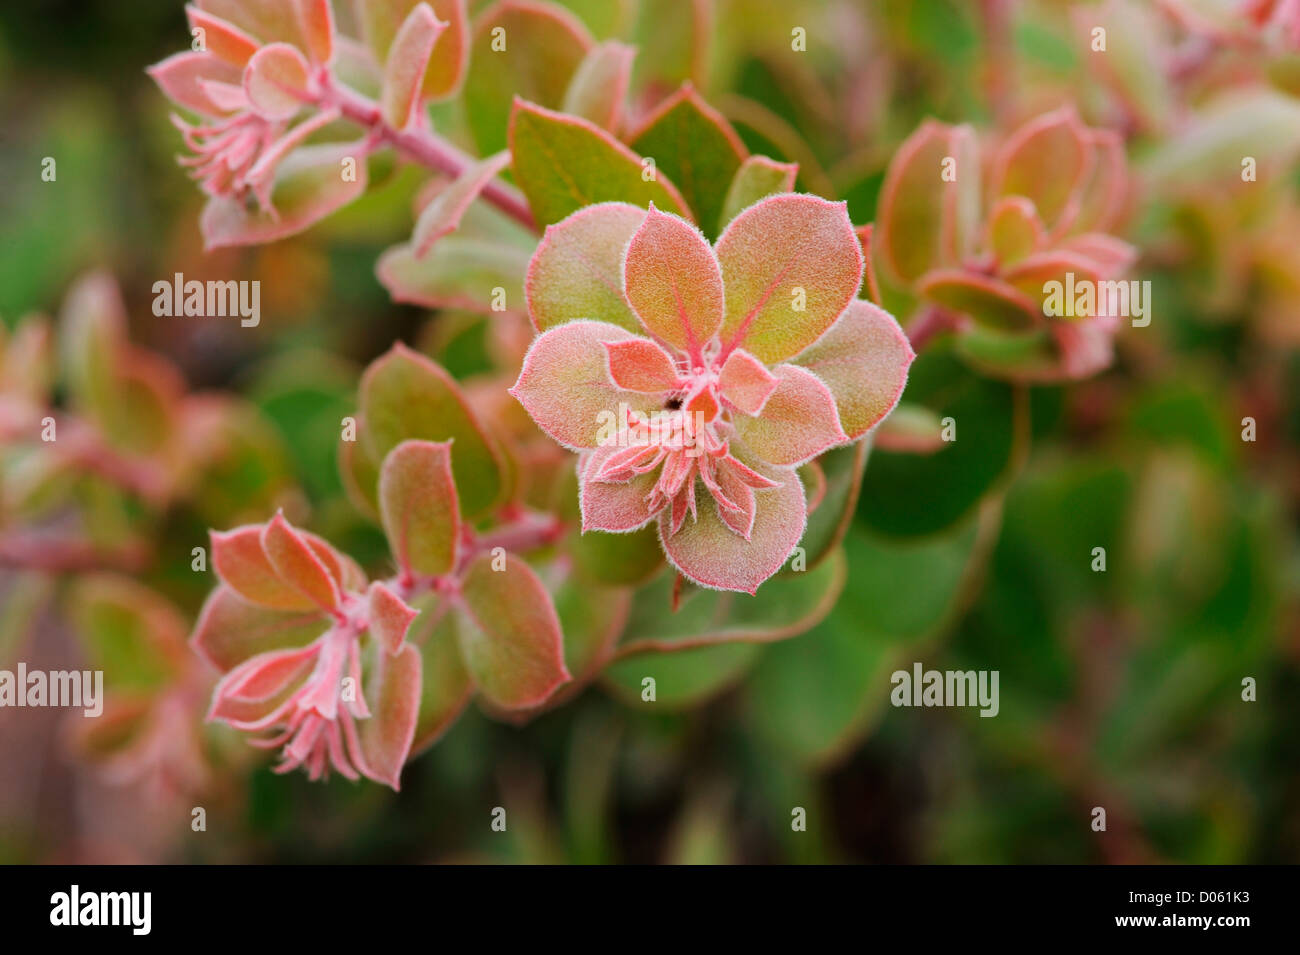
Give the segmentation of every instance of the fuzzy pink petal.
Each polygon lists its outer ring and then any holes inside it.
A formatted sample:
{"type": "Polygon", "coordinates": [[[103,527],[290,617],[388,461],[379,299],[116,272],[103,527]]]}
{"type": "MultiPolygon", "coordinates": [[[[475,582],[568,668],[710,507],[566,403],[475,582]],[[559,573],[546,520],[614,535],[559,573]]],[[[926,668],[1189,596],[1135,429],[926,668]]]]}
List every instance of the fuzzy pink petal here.
{"type": "Polygon", "coordinates": [[[276,611],[254,605],[241,598],[230,587],[222,585],[216,588],[205,600],[189,643],[195,652],[219,671],[226,672],[257,654],[285,648],[302,646],[316,640],[325,625],[319,611],[276,611]]]}
{"type": "Polygon", "coordinates": [[[397,653],[405,640],[411,623],[418,615],[418,611],[408,605],[391,590],[380,582],[376,582],[371,585],[368,595],[369,628],[371,633],[390,655],[397,653]]]}
{"type": "Polygon", "coordinates": [[[721,325],[723,314],[723,288],[720,267],[707,241],[698,229],[679,217],[659,212],[652,204],[643,222],[628,244],[624,260],[623,283],[627,299],[646,329],[659,339],[695,358],[721,325]]]}
{"type": "Polygon", "coordinates": [[[293,528],[284,517],[282,511],[278,513],[261,531],[261,544],[269,562],[281,579],[308,597],[322,610],[331,611],[338,609],[341,597],[337,583],[308,541],[293,528]]]}
{"type": "Polygon", "coordinates": [[[861,247],[843,204],[804,194],[778,194],[759,201],[732,220],[717,242],[716,251],[725,284],[725,318],[720,334],[726,350],[743,347],[768,365],[789,359],[821,336],[857,294],[862,281],[864,262],[861,247]]]}
{"type": "MultiPolygon", "coordinates": [[[[404,645],[395,655],[377,654],[374,672],[366,688],[366,694],[371,702],[372,716],[361,723],[358,740],[362,761],[357,768],[370,778],[390,786],[395,790],[400,789],[400,774],[411,749],[419,710],[422,680],[422,660],[415,645],[404,645]]],[[[345,728],[352,717],[344,716],[345,728]]]]}
{"type": "Polygon", "coordinates": [[[299,111],[310,94],[312,83],[309,64],[297,48],[286,43],[274,43],[261,48],[250,59],[243,74],[243,86],[248,99],[258,113],[270,120],[287,120],[299,111]]]}
{"type": "Polygon", "coordinates": [[[225,532],[211,532],[213,570],[220,580],[234,592],[251,603],[278,610],[301,610],[315,608],[315,604],[309,597],[285,581],[278,575],[262,547],[261,538],[264,525],[248,525],[225,532]]]}
{"type": "Polygon", "coordinates": [[[193,5],[186,5],[186,14],[191,30],[203,29],[204,43],[207,51],[232,65],[242,68],[248,61],[258,48],[259,42],[238,27],[193,5]]]}
{"type": "Polygon", "coordinates": [[[593,451],[581,464],[579,496],[583,532],[595,530],[617,533],[625,533],[639,529],[649,522],[654,515],[649,509],[647,498],[658,476],[654,471],[630,476],[625,482],[596,481],[595,476],[613,455],[626,449],[611,446],[593,451]]]}
{"type": "Polygon", "coordinates": [[[738,534],[722,520],[716,507],[700,506],[697,521],[685,523],[677,533],[670,535],[663,514],[659,520],[660,537],[669,560],[683,575],[704,587],[754,593],[762,583],[780,569],[802,537],[806,523],[806,507],[803,489],[794,471],[780,470],[772,473],[783,483],[778,487],[755,492],[755,514],[749,540],[738,534]]]}
{"type": "Polygon", "coordinates": [[[791,466],[803,463],[826,450],[850,440],[840,425],[833,392],[815,373],[796,365],[779,365],[773,370],[778,384],[758,418],[738,414],[734,420],[737,435],[746,448],[763,461],[776,465],[791,466]]]}
{"type": "Polygon", "coordinates": [[[841,427],[850,439],[858,439],[891,412],[902,394],[915,353],[897,321],[883,309],[862,300],[855,300],[825,336],[795,359],[794,363],[811,371],[830,389],[835,401],[841,427]]]}
{"type": "Polygon", "coordinates": [[[719,373],[719,389],[722,399],[732,407],[748,415],[759,415],[777,385],[777,379],[765,365],[744,349],[735,349],[728,356],[719,373]]]}
{"type": "Polygon", "coordinates": [[[228,112],[213,101],[201,85],[202,80],[231,84],[240,84],[242,75],[240,69],[211,53],[187,52],[174,55],[148,68],[147,72],[169,99],[181,106],[200,114],[211,117],[218,117],[228,112]]]}

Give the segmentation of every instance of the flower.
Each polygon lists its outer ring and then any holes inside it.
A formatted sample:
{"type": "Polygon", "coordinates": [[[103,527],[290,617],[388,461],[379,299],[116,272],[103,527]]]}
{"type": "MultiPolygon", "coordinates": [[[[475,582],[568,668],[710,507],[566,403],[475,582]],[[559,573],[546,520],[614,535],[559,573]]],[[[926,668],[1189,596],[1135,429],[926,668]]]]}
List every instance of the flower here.
{"type": "Polygon", "coordinates": [[[787,560],[803,535],[808,507],[796,468],[831,448],[859,439],[894,408],[914,354],[895,319],[857,296],[864,273],[863,253],[843,205],[809,195],[779,194],[761,200],[736,216],[712,248],[698,229],[675,215],[611,202],[588,207],[549,228],[531,262],[528,277],[530,315],[538,331],[512,392],[544,432],[577,452],[583,531],[631,532],[655,521],[666,555],[681,573],[703,586],[752,593],[787,560]],[[573,314],[597,302],[605,314],[573,314]]]}
{"type": "Polygon", "coordinates": [[[203,607],[192,641],[195,650],[225,674],[214,690],[208,718],[249,733],[270,733],[253,741],[256,747],[282,749],[278,773],[304,767],[313,781],[334,771],[354,781],[363,775],[398,789],[399,774],[413,742],[421,685],[420,653],[404,639],[417,612],[381,582],[367,586],[360,568],[321,539],[293,528],[280,513],[271,522],[212,534],[213,567],[222,582],[203,607]],[[371,660],[368,679],[362,680],[366,652],[371,660]]]}
{"type": "Polygon", "coordinates": [[[967,359],[984,370],[1018,380],[1048,381],[1088,377],[1106,367],[1113,358],[1112,340],[1120,321],[1104,295],[1097,295],[1095,314],[1060,319],[1044,306],[1053,282],[1094,288],[1127,272],[1137,257],[1133,247],[1109,234],[1123,213],[1128,183],[1123,141],[1116,132],[1086,128],[1071,106],[1035,117],[1012,133],[993,154],[986,182],[982,177],[978,145],[972,129],[928,120],[895,153],[882,186],[875,240],[884,284],[966,319],[959,327],[959,340],[967,359]]]}
{"type": "Polygon", "coordinates": [[[177,54],[149,68],[149,74],[172,101],[204,118],[197,124],[171,116],[192,154],[179,160],[209,196],[243,200],[252,195],[262,210],[274,213],[269,200],[275,173],[281,161],[312,134],[337,118],[338,112],[323,109],[294,126],[291,122],[318,91],[318,76],[332,58],[334,27],[328,0],[239,0],[218,5],[209,0],[185,8],[197,45],[194,51],[177,54]],[[208,12],[213,6],[221,10],[227,19],[208,12]]]}

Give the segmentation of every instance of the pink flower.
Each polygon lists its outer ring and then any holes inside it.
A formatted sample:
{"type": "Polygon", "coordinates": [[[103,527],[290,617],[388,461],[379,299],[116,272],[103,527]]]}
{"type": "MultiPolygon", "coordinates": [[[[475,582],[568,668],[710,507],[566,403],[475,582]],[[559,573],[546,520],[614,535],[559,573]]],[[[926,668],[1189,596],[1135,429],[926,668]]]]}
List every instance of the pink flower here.
{"type": "Polygon", "coordinates": [[[796,468],[829,449],[860,438],[894,408],[914,354],[893,317],[857,297],[865,269],[861,249],[843,205],[807,195],[781,194],[763,199],[737,216],[712,247],[690,223],[651,207],[648,213],[620,203],[591,205],[548,229],[528,269],[529,313],[539,331],[512,392],[549,436],[582,454],[578,463],[583,529],[626,533],[655,521],[666,553],[678,571],[704,586],[752,593],[786,561],[802,537],[808,510],[796,468]],[[602,301],[605,314],[574,314],[602,301]]]}
{"type": "Polygon", "coordinates": [[[360,568],[320,539],[291,527],[281,514],[264,526],[247,526],[212,535],[213,565],[222,583],[206,603],[191,641],[197,651],[225,674],[215,688],[208,717],[245,732],[269,734],[253,741],[254,746],[282,749],[277,773],[304,767],[314,781],[333,770],[354,781],[362,775],[398,788],[398,778],[412,743],[422,683],[420,654],[404,639],[416,612],[380,582],[367,587],[360,568]]]}
{"type": "Polygon", "coordinates": [[[318,112],[294,126],[291,122],[318,91],[318,74],[332,58],[334,27],[328,0],[238,0],[218,6],[229,19],[210,14],[211,0],[186,7],[190,25],[202,49],[174,55],[150,68],[148,72],[172,101],[204,118],[193,124],[174,114],[171,121],[181,132],[192,155],[179,160],[209,196],[243,199],[251,194],[262,210],[271,211],[270,195],[277,165],[309,136],[338,117],[335,111],[318,112]]]}

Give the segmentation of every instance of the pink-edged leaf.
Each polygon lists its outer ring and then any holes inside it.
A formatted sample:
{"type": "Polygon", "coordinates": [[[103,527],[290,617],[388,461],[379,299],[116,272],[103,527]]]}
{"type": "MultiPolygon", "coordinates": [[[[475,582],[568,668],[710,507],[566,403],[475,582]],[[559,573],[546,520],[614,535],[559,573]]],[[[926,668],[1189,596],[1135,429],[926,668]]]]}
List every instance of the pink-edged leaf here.
{"type": "Polygon", "coordinates": [[[437,19],[431,7],[426,3],[420,3],[412,9],[398,30],[388,51],[380,100],[382,116],[389,125],[400,130],[409,126],[415,119],[422,92],[425,74],[435,42],[447,25],[437,19]]]}
{"type": "Polygon", "coordinates": [[[671,355],[655,342],[641,338],[628,338],[620,341],[603,343],[606,351],[610,378],[616,386],[632,391],[649,394],[661,395],[678,387],[679,379],[674,361],[671,355]]]}
{"type": "Polygon", "coordinates": [[[686,522],[676,534],[668,534],[667,515],[660,516],[659,529],[666,554],[675,568],[692,581],[707,588],[755,593],[760,585],[780,569],[802,537],[807,517],[804,491],[794,470],[770,471],[771,477],[781,482],[779,487],[754,490],[755,513],[748,541],[723,521],[719,509],[711,506],[700,507],[697,520],[686,522]]]}
{"type": "Polygon", "coordinates": [[[1061,377],[1075,380],[1088,377],[1101,371],[1110,365],[1114,356],[1113,340],[1119,322],[1115,316],[1100,316],[1079,321],[1053,323],[1051,329],[1060,353],[1061,377]]]}
{"type": "Polygon", "coordinates": [[[312,62],[318,66],[327,64],[333,59],[334,31],[333,14],[329,0],[294,0],[297,8],[304,45],[304,50],[312,62]]]}
{"type": "Polygon", "coordinates": [[[1020,196],[1005,196],[996,203],[989,217],[987,243],[1001,268],[1010,266],[1032,254],[1041,247],[1045,240],[1045,230],[1030,199],[1020,196]]]}
{"type": "Polygon", "coordinates": [[[312,83],[309,64],[297,48],[286,43],[275,43],[261,47],[250,59],[243,73],[243,86],[249,101],[258,113],[270,120],[286,120],[296,114],[311,94],[312,83]]]}
{"type": "Polygon", "coordinates": [[[462,656],[481,693],[493,705],[511,709],[539,705],[571,677],[564,663],[562,631],[550,596],[532,568],[512,554],[507,555],[503,571],[493,570],[494,558],[486,553],[471,563],[462,580],[463,611],[458,626],[462,656]]]}
{"type": "Polygon", "coordinates": [[[191,30],[202,29],[206,51],[235,66],[242,68],[257,50],[259,45],[258,41],[236,26],[193,5],[187,5],[185,9],[191,30]]]}
{"type": "Polygon", "coordinates": [[[237,198],[221,196],[211,198],[202,213],[201,226],[206,249],[269,243],[303,231],[359,197],[367,187],[366,164],[353,145],[342,143],[301,147],[292,152],[277,168],[271,198],[275,210],[260,210],[237,198]],[[344,178],[342,164],[348,159],[356,162],[356,176],[344,178]]]}
{"type": "Polygon", "coordinates": [[[536,220],[543,225],[558,222],[584,206],[607,201],[627,202],[643,207],[652,202],[661,209],[685,215],[688,207],[678,190],[661,171],[647,178],[641,157],[603,129],[584,119],[556,112],[516,98],[510,118],[509,141],[515,179],[527,197],[536,220]]]}
{"type": "Polygon", "coordinates": [[[407,604],[395,593],[380,582],[374,582],[368,592],[368,612],[369,630],[388,654],[396,654],[405,640],[411,624],[418,615],[418,611],[407,604]]]}
{"type": "Polygon", "coordinates": [[[290,685],[299,682],[309,674],[320,649],[313,645],[306,647],[271,651],[254,656],[230,671],[218,684],[213,693],[215,710],[217,700],[223,698],[253,703],[264,702],[283,693],[290,685]]]}
{"type": "Polygon", "coordinates": [[[632,236],[645,220],[645,210],[626,203],[605,202],[583,208],[557,223],[547,227],[541,241],[528,266],[525,288],[530,319],[539,332],[574,319],[585,318],[610,322],[638,335],[643,329],[622,294],[623,254],[632,236]]]}
{"type": "Polygon", "coordinates": [[[1095,160],[1088,133],[1073,107],[1063,107],[1030,120],[1011,135],[995,156],[992,173],[992,192],[993,196],[1018,195],[1030,198],[1050,234],[1060,236],[1078,214],[1082,188],[1091,177],[1095,160]]]}
{"type": "Polygon", "coordinates": [[[899,148],[890,163],[881,189],[875,236],[886,276],[898,284],[910,285],[930,269],[953,262],[953,253],[969,238],[968,229],[973,228],[980,187],[980,167],[974,152],[973,132],[966,126],[955,127],[928,119],[899,148]]]}
{"type": "Polygon", "coordinates": [[[803,463],[829,448],[846,442],[849,438],[840,424],[834,396],[827,384],[812,372],[796,365],[779,365],[773,370],[777,383],[759,416],[737,415],[734,420],[737,437],[755,456],[771,464],[791,466],[803,463]]]}
{"type": "Polygon", "coordinates": [[[615,41],[607,41],[592,48],[576,70],[565,94],[562,106],[562,112],[582,117],[611,132],[616,132],[621,122],[636,50],[631,46],[615,41]]]}
{"type": "Polygon", "coordinates": [[[384,459],[379,480],[379,495],[382,523],[394,557],[405,574],[442,576],[455,568],[461,531],[458,499],[451,463],[451,444],[408,439],[392,449],[384,459]]]}
{"type": "Polygon", "coordinates": [[[238,85],[209,80],[203,80],[199,82],[203,91],[214,104],[224,112],[234,112],[251,108],[251,104],[248,99],[242,85],[238,85]]]}
{"type": "Polygon", "coordinates": [[[483,190],[510,162],[510,155],[504,152],[470,165],[427,204],[417,220],[411,242],[417,257],[424,257],[435,242],[457,229],[467,209],[483,190]]]}
{"type": "Polygon", "coordinates": [[[220,580],[235,593],[247,600],[262,607],[284,610],[312,609],[317,605],[307,596],[281,579],[263,550],[261,542],[262,525],[247,525],[225,532],[211,532],[212,562],[214,571],[220,580]]]}
{"type": "Polygon", "coordinates": [[[364,572],[352,558],[338,551],[324,539],[312,533],[298,529],[296,533],[306,541],[314,554],[324,567],[341,591],[363,591],[367,584],[367,578],[364,572]]]}
{"type": "MultiPolygon", "coordinates": [[[[468,61],[468,37],[469,23],[466,0],[424,0],[432,9],[438,20],[446,24],[437,39],[424,76],[422,98],[428,100],[440,100],[450,96],[461,86],[468,61]]],[[[394,39],[401,25],[420,0],[356,0],[358,18],[362,35],[378,63],[386,62],[394,39]]]]}
{"type": "Polygon", "coordinates": [[[995,329],[1018,330],[1029,328],[1041,321],[1041,312],[1036,301],[1014,286],[997,278],[957,269],[931,271],[917,286],[918,294],[949,309],[969,316],[979,324],[995,329]]]}
{"type": "Polygon", "coordinates": [[[499,289],[504,290],[504,302],[509,309],[520,308],[524,300],[523,279],[527,263],[527,252],[499,242],[467,238],[455,234],[434,243],[423,257],[416,254],[415,247],[408,243],[392,247],[382,255],[376,265],[376,275],[395,301],[433,308],[451,308],[489,315],[499,311],[499,289]]]}
{"type": "Polygon", "coordinates": [[[361,409],[366,425],[362,436],[377,460],[381,460],[408,438],[428,442],[452,442],[451,464],[461,514],[473,518],[497,504],[505,489],[504,463],[500,449],[471,406],[454,379],[435,362],[399,343],[370,365],[363,376],[359,390],[361,409]]]}
{"type": "Polygon", "coordinates": [[[1060,251],[1073,253],[1083,256],[1101,277],[1113,277],[1127,272],[1137,260],[1138,250],[1128,242],[1100,233],[1085,233],[1073,237],[1057,246],[1060,251]]]}
{"type": "Polygon", "coordinates": [[[866,292],[868,299],[879,306],[883,301],[875,269],[875,263],[873,254],[874,240],[874,223],[868,223],[855,228],[855,233],[858,237],[863,253],[865,266],[864,271],[864,285],[862,289],[866,292]]]}
{"type": "Polygon", "coordinates": [[[723,319],[723,287],[720,267],[707,241],[699,230],[679,217],[662,213],[652,205],[643,222],[629,242],[624,260],[623,285],[626,297],[644,326],[659,339],[700,361],[703,346],[717,333],[723,319]]]}
{"type": "Polygon", "coordinates": [[[1071,273],[1075,284],[1092,284],[1098,281],[1099,276],[1092,261],[1077,253],[1053,249],[1032,255],[1004,272],[1002,278],[1009,284],[1021,290],[1030,298],[1042,306],[1050,294],[1048,284],[1056,282],[1063,291],[1071,273]]]}
{"type": "Polygon", "coordinates": [[[609,377],[604,343],[628,340],[634,336],[618,326],[603,322],[578,320],[551,328],[536,338],[525,357],[520,375],[510,392],[525,408],[539,427],[559,443],[571,449],[594,449],[601,443],[600,438],[619,426],[618,416],[625,404],[630,410],[648,414],[662,405],[655,398],[617,388],[609,377]]]}
{"type": "Polygon", "coordinates": [[[648,509],[647,498],[659,475],[654,471],[634,476],[620,483],[593,480],[593,475],[598,474],[611,457],[627,449],[612,445],[597,449],[584,457],[579,464],[579,501],[583,533],[593,530],[614,533],[627,533],[645,526],[653,516],[648,509]]]}
{"type": "Polygon", "coordinates": [[[1078,213],[1071,227],[1074,232],[1105,231],[1112,227],[1120,217],[1127,197],[1128,173],[1123,136],[1112,130],[1088,130],[1086,138],[1091,144],[1095,160],[1092,174],[1081,190],[1078,213]]]}
{"type": "Polygon", "coordinates": [[[777,385],[777,379],[766,366],[750,353],[742,349],[735,349],[728,356],[720,370],[718,383],[721,399],[733,408],[747,415],[759,415],[777,385]]]}
{"type": "Polygon", "coordinates": [[[242,82],[242,70],[210,52],[186,52],[173,55],[148,68],[147,72],[169,99],[188,110],[207,116],[220,116],[227,111],[212,100],[202,84],[208,81],[236,85],[242,82]]]}
{"type": "Polygon", "coordinates": [[[262,549],[275,572],[282,580],[308,597],[322,610],[331,611],[338,609],[341,597],[338,585],[309,542],[290,525],[280,511],[261,531],[262,549]]]}
{"type": "Polygon", "coordinates": [[[910,366],[915,354],[906,336],[896,320],[881,308],[861,300],[855,300],[822,339],[794,359],[794,363],[811,371],[829,388],[834,397],[841,427],[851,440],[861,437],[894,409],[905,387],[910,366]]]}
{"type": "Polygon", "coordinates": [[[230,22],[257,39],[262,44],[282,41],[303,47],[302,24],[298,8],[299,0],[196,0],[197,6],[206,12],[230,22]]]}
{"type": "Polygon", "coordinates": [[[434,743],[454,722],[473,696],[473,685],[462,660],[457,638],[456,614],[445,610],[436,598],[426,598],[422,603],[422,614],[414,625],[408,641],[419,650],[422,660],[421,705],[411,752],[413,756],[434,743]]]}
{"type": "Polygon", "coordinates": [[[220,671],[225,672],[261,653],[276,649],[305,646],[321,635],[327,625],[317,610],[291,612],[271,610],[249,603],[228,586],[218,586],[207,598],[199,614],[190,643],[197,653],[220,671]]]}
{"type": "Polygon", "coordinates": [[[861,284],[864,266],[861,248],[843,204],[804,194],[784,194],[769,197],[748,208],[728,225],[715,246],[725,286],[725,316],[721,331],[724,348],[743,347],[767,364],[775,364],[797,354],[823,334],[855,296],[861,284]]]}
{"type": "Polygon", "coordinates": [[[369,778],[400,790],[400,773],[412,746],[421,699],[421,657],[416,647],[407,644],[394,655],[378,652],[364,692],[372,716],[360,722],[358,729],[362,764],[357,767],[369,778]]]}
{"type": "Polygon", "coordinates": [[[718,225],[719,232],[743,210],[769,195],[793,192],[798,172],[798,163],[782,163],[765,156],[748,156],[736,172],[729,186],[723,203],[718,225]]]}

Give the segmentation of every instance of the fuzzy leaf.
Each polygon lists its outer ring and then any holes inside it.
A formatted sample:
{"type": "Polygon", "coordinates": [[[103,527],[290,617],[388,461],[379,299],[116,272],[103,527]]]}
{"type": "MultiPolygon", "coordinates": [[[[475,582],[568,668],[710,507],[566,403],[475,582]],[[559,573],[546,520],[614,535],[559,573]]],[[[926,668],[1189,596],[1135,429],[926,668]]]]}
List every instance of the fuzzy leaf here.
{"type": "Polygon", "coordinates": [[[895,406],[905,387],[908,369],[915,356],[907,337],[892,316],[876,306],[861,300],[855,300],[824,336],[794,359],[794,363],[815,373],[829,388],[835,400],[841,427],[850,439],[859,438],[883,419],[895,406]]]}
{"type": "Polygon", "coordinates": [[[503,490],[501,453],[464,399],[456,383],[440,366],[399,343],[367,369],[360,384],[360,404],[366,425],[363,435],[376,457],[382,458],[407,439],[453,443],[451,467],[464,516],[476,516],[495,504],[503,490]]]}
{"type": "Polygon", "coordinates": [[[228,531],[211,533],[212,560],[213,570],[223,583],[242,598],[263,607],[282,610],[299,610],[316,608],[316,604],[312,599],[280,578],[266,555],[261,542],[262,525],[249,525],[228,531]]]}
{"type": "Polygon", "coordinates": [[[258,41],[236,26],[193,5],[186,5],[186,14],[191,30],[200,29],[204,32],[206,51],[226,62],[242,68],[257,50],[259,45],[258,41]]]}
{"type": "Polygon", "coordinates": [[[392,551],[400,568],[410,574],[442,576],[455,567],[460,537],[460,521],[456,486],[452,474],[452,444],[409,440],[398,445],[385,457],[379,480],[379,499],[383,525],[392,551]]]}
{"type": "MultiPolygon", "coordinates": [[[[469,23],[465,0],[424,0],[431,8],[437,19],[447,24],[437,37],[423,80],[422,98],[437,100],[451,96],[463,82],[468,61],[468,37],[469,23]]],[[[401,25],[421,0],[357,0],[357,12],[363,37],[379,63],[387,62],[390,49],[401,25]]]]}
{"type": "Polygon", "coordinates": [[[616,426],[621,404],[626,403],[631,410],[647,413],[661,404],[652,397],[620,389],[609,380],[604,343],[628,340],[634,337],[618,326],[602,322],[578,320],[544,331],[533,343],[525,357],[519,378],[510,391],[543,430],[560,444],[572,449],[589,449],[597,447],[602,430],[616,426]]]}
{"type": "Polygon", "coordinates": [[[636,48],[614,41],[607,41],[592,48],[575,72],[563,99],[562,112],[581,117],[611,132],[616,132],[621,122],[636,48]]]}
{"type": "Polygon", "coordinates": [[[585,207],[557,223],[547,226],[543,237],[529,264],[525,284],[530,319],[539,332],[573,319],[584,318],[610,322],[638,335],[643,329],[622,295],[623,254],[630,239],[646,218],[645,210],[624,203],[608,202],[585,207]]]}
{"type": "Polygon", "coordinates": [[[526,252],[497,242],[451,236],[436,242],[425,256],[417,255],[415,247],[409,243],[392,247],[383,254],[376,265],[376,275],[395,301],[433,308],[455,308],[482,314],[494,314],[493,306],[500,300],[508,309],[521,308],[524,302],[523,279],[527,263],[526,252]]]}
{"type": "Polygon", "coordinates": [[[298,0],[287,2],[283,0],[197,0],[198,7],[237,26],[264,44],[281,41],[305,48],[297,8],[298,0]]]}
{"type": "Polygon", "coordinates": [[[850,440],[840,425],[833,392],[818,376],[799,365],[778,365],[773,371],[777,383],[758,417],[737,415],[734,421],[737,436],[747,449],[764,461],[783,466],[799,465],[827,449],[850,440]]]}
{"type": "Polygon", "coordinates": [[[688,83],[653,111],[629,139],[630,146],[643,156],[654,158],[658,169],[676,183],[695,218],[712,236],[721,216],[728,189],[749,152],[733,128],[718,112],[708,105],[688,83]]]}
{"type": "Polygon", "coordinates": [[[789,194],[769,197],[746,210],[729,224],[715,246],[726,290],[725,317],[721,333],[725,348],[743,347],[769,366],[792,357],[818,339],[834,322],[857,293],[863,274],[863,254],[843,203],[833,203],[811,195],[789,194]]]}
{"type": "Polygon", "coordinates": [[[400,772],[412,747],[421,698],[421,658],[417,648],[408,644],[396,654],[378,653],[364,693],[372,715],[359,723],[360,746],[366,765],[362,767],[368,777],[391,786],[395,790],[400,789],[400,772]]]}
{"type": "Polygon", "coordinates": [[[220,671],[225,672],[259,654],[278,649],[303,647],[323,634],[326,624],[317,610],[287,612],[267,609],[247,602],[228,586],[218,586],[207,598],[199,614],[190,643],[196,652],[220,671]]]}
{"type": "Polygon", "coordinates": [[[644,326],[656,337],[690,356],[699,356],[704,345],[717,332],[723,318],[723,291],[721,270],[708,242],[698,230],[680,218],[662,213],[652,206],[643,223],[630,240],[624,259],[623,284],[626,297],[644,326]]]}
{"type": "Polygon", "coordinates": [[[388,125],[399,130],[405,129],[415,120],[422,93],[425,75],[433,48],[446,24],[438,20],[429,4],[422,2],[412,9],[399,28],[388,51],[380,100],[382,114],[388,125]]]}
{"type": "Polygon", "coordinates": [[[572,13],[557,4],[532,0],[501,0],[484,13],[474,25],[469,68],[463,93],[467,123],[480,155],[491,155],[506,148],[513,103],[518,97],[551,109],[560,108],[574,73],[594,42],[583,25],[572,13]]]}
{"type": "Polygon", "coordinates": [[[778,384],[777,379],[762,362],[743,349],[735,349],[729,354],[719,373],[719,388],[723,400],[742,413],[752,416],[759,415],[778,384]]]}
{"type": "Polygon", "coordinates": [[[409,642],[419,649],[422,660],[421,702],[412,749],[412,756],[430,746],[457,718],[473,695],[473,685],[462,660],[456,634],[456,615],[434,597],[426,597],[419,603],[420,615],[413,626],[409,642]]]}
{"type": "Polygon", "coordinates": [[[286,120],[295,115],[302,107],[309,94],[311,84],[309,64],[297,48],[286,43],[274,43],[260,48],[249,60],[243,75],[243,87],[249,101],[258,113],[271,120],[286,120]]]}
{"type": "Polygon", "coordinates": [[[327,65],[333,58],[334,30],[333,14],[329,0],[296,0],[304,44],[303,48],[312,62],[317,65],[327,65]]]}
{"type": "Polygon", "coordinates": [[[504,571],[493,570],[493,556],[485,554],[470,564],[461,582],[464,608],[457,627],[464,660],[482,695],[494,705],[509,709],[539,705],[571,677],[563,660],[563,638],[552,600],[534,571],[518,557],[507,555],[504,571]]]}
{"type": "Polygon", "coordinates": [[[927,119],[899,148],[890,163],[881,189],[875,237],[886,277],[907,286],[926,272],[944,262],[942,236],[945,230],[945,214],[957,204],[946,201],[948,190],[960,183],[964,189],[967,179],[974,178],[978,189],[979,170],[957,167],[957,183],[943,180],[945,160],[953,156],[954,127],[927,119]]]}
{"type": "Polygon", "coordinates": [[[708,588],[739,591],[752,594],[785,563],[804,532],[806,521],[806,507],[803,488],[793,470],[780,469],[768,476],[783,483],[779,487],[755,491],[755,517],[749,540],[744,539],[724,522],[715,506],[700,506],[697,520],[685,522],[676,534],[669,535],[668,517],[662,514],[659,520],[660,537],[670,562],[688,578],[708,588]]]}
{"type": "Polygon", "coordinates": [[[216,117],[223,115],[227,111],[211,97],[207,84],[216,83],[238,86],[244,73],[239,67],[218,57],[213,53],[187,52],[173,55],[148,68],[147,72],[169,99],[188,110],[205,116],[216,117]]]}
{"type": "Polygon", "coordinates": [[[628,202],[643,207],[653,202],[661,209],[683,215],[686,205],[676,187],[657,171],[647,182],[640,157],[603,130],[586,120],[551,111],[524,100],[516,100],[511,114],[509,140],[515,178],[528,198],[536,220],[544,225],[556,222],[585,206],[608,201],[628,202]]]}
{"type": "Polygon", "coordinates": [[[630,338],[620,341],[603,343],[607,355],[609,375],[614,384],[621,388],[642,393],[660,395],[675,388],[678,380],[677,370],[671,355],[655,342],[641,338],[630,338]]]}
{"type": "Polygon", "coordinates": [[[794,191],[798,169],[797,163],[781,163],[764,156],[748,156],[736,172],[727,190],[717,227],[719,232],[743,210],[769,195],[794,191]]]}
{"type": "Polygon", "coordinates": [[[391,590],[379,582],[374,582],[368,592],[368,615],[370,631],[389,655],[397,653],[405,640],[412,621],[417,617],[418,611],[408,605],[391,590]]]}
{"type": "Polygon", "coordinates": [[[331,611],[337,609],[340,603],[340,594],[338,584],[308,541],[288,524],[282,513],[278,514],[261,529],[261,547],[275,573],[285,582],[307,596],[322,610],[331,611]]]}
{"type": "Polygon", "coordinates": [[[510,162],[510,154],[503,152],[468,166],[462,174],[450,183],[425,206],[418,219],[412,237],[411,244],[418,259],[426,256],[434,243],[456,230],[468,208],[484,189],[510,162]]]}

